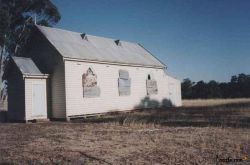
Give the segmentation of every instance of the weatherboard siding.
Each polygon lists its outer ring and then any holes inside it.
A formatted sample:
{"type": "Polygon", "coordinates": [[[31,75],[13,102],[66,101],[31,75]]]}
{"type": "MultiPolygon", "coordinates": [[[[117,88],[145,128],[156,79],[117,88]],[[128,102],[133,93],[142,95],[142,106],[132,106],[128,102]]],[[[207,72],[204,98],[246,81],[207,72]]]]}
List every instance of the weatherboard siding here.
{"type": "Polygon", "coordinates": [[[14,64],[13,66],[9,73],[7,78],[8,82],[8,110],[7,112],[8,116],[8,120],[12,121],[15,120],[25,120],[25,107],[24,82],[22,74],[14,64]]]}
{"type": "Polygon", "coordinates": [[[172,104],[175,106],[180,106],[182,105],[181,96],[181,82],[178,80],[170,76],[166,75],[166,79],[168,84],[167,89],[168,87],[168,97],[170,101],[171,99],[172,104]],[[170,93],[173,92],[172,95],[174,96],[170,96],[170,93]]]}
{"type": "Polygon", "coordinates": [[[60,63],[56,66],[55,67],[53,74],[51,74],[51,95],[52,113],[52,118],[66,118],[66,112],[65,93],[65,78],[64,67],[64,63],[62,62],[58,62],[60,63]]]}
{"type": "Polygon", "coordinates": [[[66,116],[71,116],[87,114],[100,113],[111,111],[115,111],[130,110],[138,108],[145,107],[143,101],[148,99],[147,97],[158,106],[162,105],[164,99],[168,99],[169,94],[168,89],[168,77],[165,73],[163,69],[148,68],[140,67],[123,66],[92,63],[71,61],[65,61],[65,77],[66,99],[66,116]],[[97,84],[100,88],[100,97],[88,98],[83,97],[82,76],[87,71],[89,67],[92,69],[97,76],[97,84]],[[119,70],[123,69],[129,72],[129,76],[131,79],[131,91],[130,95],[126,96],[119,96],[118,86],[119,70]],[[157,81],[158,89],[158,94],[148,96],[146,89],[146,80],[149,73],[153,79],[157,81]]]}
{"type": "Polygon", "coordinates": [[[38,116],[34,117],[33,114],[33,99],[32,101],[33,93],[33,89],[32,91],[33,84],[37,83],[45,85],[46,88],[46,79],[41,79],[29,78],[25,78],[25,110],[26,108],[25,112],[26,120],[41,119],[45,119],[47,118],[47,114],[46,116],[36,117],[38,116]]]}

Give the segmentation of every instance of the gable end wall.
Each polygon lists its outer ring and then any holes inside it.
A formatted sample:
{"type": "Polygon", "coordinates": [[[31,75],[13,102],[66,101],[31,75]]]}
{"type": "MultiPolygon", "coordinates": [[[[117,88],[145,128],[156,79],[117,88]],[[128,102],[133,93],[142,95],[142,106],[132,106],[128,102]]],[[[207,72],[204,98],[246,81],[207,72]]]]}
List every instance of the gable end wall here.
{"type": "Polygon", "coordinates": [[[42,73],[49,74],[48,84],[47,88],[48,94],[47,92],[48,116],[50,118],[65,118],[66,116],[65,90],[64,62],[62,57],[58,52],[43,35],[42,33],[37,30],[36,29],[33,33],[29,46],[24,54],[27,57],[31,57],[34,62],[42,73]]]}

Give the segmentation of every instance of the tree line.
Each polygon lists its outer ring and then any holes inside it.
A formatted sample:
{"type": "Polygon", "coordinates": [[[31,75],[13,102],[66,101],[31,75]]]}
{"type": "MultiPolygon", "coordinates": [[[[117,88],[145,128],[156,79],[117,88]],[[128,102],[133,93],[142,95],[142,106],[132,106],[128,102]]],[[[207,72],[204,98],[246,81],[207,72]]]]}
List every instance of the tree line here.
{"type": "Polygon", "coordinates": [[[247,75],[242,73],[237,75],[232,76],[230,82],[223,82],[221,83],[214,80],[207,82],[202,81],[194,82],[189,79],[184,79],[181,85],[182,91],[182,98],[185,99],[195,99],[199,98],[203,99],[214,98],[250,98],[250,75],[247,75]]]}

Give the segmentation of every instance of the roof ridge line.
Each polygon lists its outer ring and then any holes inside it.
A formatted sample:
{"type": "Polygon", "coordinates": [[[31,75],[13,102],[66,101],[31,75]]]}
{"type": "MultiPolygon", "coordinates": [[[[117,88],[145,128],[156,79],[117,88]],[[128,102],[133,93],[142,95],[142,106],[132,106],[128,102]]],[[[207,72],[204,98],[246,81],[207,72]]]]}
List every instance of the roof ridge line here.
{"type": "MultiPolygon", "coordinates": [[[[85,33],[86,36],[90,36],[100,38],[114,40],[112,41],[116,42],[114,41],[118,39],[108,37],[95,35],[86,33],[87,32],[78,32],[70,30],[60,28],[54,27],[50,27],[39,25],[34,25],[37,26],[39,29],[39,27],[46,28],[54,29],[63,31],[68,32],[75,33],[81,35],[83,33],[85,33]]],[[[130,43],[137,44],[137,42],[128,41],[119,39],[121,43],[122,42],[125,42],[130,43]]]]}

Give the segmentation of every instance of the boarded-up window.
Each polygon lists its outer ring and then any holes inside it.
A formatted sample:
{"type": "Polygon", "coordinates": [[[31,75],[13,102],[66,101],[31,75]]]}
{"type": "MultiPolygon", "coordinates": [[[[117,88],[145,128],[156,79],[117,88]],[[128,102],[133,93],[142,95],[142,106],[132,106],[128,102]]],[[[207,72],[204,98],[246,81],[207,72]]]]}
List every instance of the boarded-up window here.
{"type": "Polygon", "coordinates": [[[149,74],[148,77],[146,81],[147,95],[157,94],[158,93],[157,82],[158,81],[152,80],[152,78],[149,74]]]}
{"type": "Polygon", "coordinates": [[[83,97],[89,98],[94,97],[99,97],[100,95],[100,89],[97,85],[97,75],[95,74],[94,73],[91,68],[89,68],[86,73],[85,72],[82,76],[83,95],[83,97]]]}
{"type": "Polygon", "coordinates": [[[130,95],[131,81],[130,77],[129,79],[129,75],[128,71],[124,70],[119,70],[119,76],[118,83],[119,95],[122,96],[126,95],[130,95]]]}

